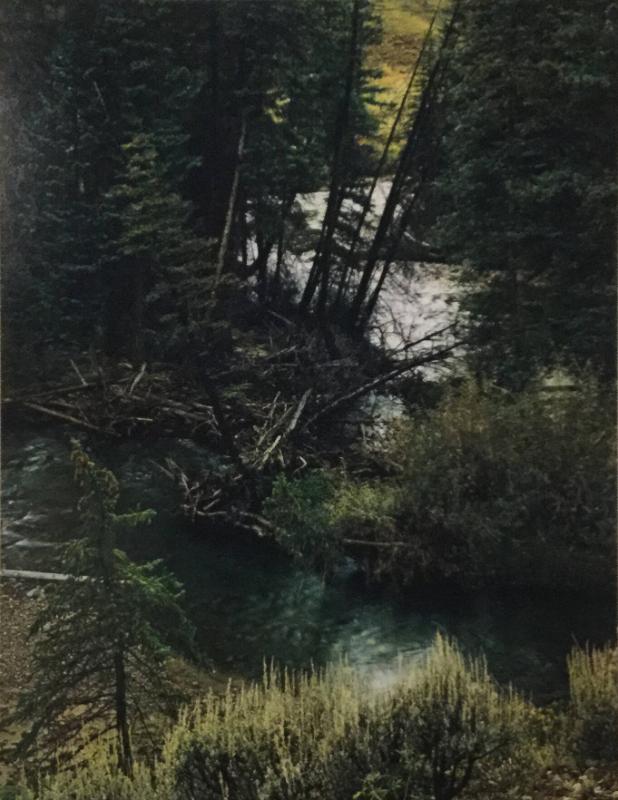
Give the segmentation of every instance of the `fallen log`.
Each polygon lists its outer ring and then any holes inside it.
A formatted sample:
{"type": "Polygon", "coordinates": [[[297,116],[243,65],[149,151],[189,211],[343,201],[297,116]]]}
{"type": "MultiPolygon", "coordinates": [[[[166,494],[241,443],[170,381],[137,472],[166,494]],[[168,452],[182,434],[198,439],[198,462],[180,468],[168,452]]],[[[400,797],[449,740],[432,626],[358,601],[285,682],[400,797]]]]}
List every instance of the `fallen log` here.
{"type": "Polygon", "coordinates": [[[118,434],[112,431],[101,428],[86,421],[77,418],[71,415],[62,413],[48,408],[35,403],[27,402],[21,404],[26,408],[76,426],[107,436],[118,438],[118,434]]]}
{"type": "Polygon", "coordinates": [[[88,382],[86,380],[83,376],[73,359],[70,359],[70,364],[72,368],[77,375],[80,381],[80,384],[83,386],[87,385],[88,382]]]}
{"type": "Polygon", "coordinates": [[[411,371],[434,361],[439,360],[460,346],[460,341],[452,344],[405,363],[389,371],[334,399],[319,410],[305,423],[304,427],[310,426],[322,419],[331,415],[345,406],[398,378],[411,371]]]}
{"type": "Polygon", "coordinates": [[[26,570],[2,569],[0,572],[0,578],[7,578],[33,580],[50,581],[65,581],[72,577],[68,574],[45,572],[26,570]]]}
{"type": "MultiPolygon", "coordinates": [[[[82,392],[101,387],[100,380],[95,381],[90,381],[83,383],[56,387],[42,392],[36,392],[33,394],[23,395],[13,398],[9,397],[1,400],[2,405],[14,405],[23,404],[35,400],[43,400],[66,394],[73,394],[78,392],[82,392]]],[[[120,385],[132,381],[132,376],[114,381],[114,384],[120,385]]]]}
{"type": "Polygon", "coordinates": [[[411,547],[410,543],[399,541],[390,542],[353,539],[346,538],[341,540],[344,545],[355,546],[360,546],[380,548],[402,548],[411,547]]]}

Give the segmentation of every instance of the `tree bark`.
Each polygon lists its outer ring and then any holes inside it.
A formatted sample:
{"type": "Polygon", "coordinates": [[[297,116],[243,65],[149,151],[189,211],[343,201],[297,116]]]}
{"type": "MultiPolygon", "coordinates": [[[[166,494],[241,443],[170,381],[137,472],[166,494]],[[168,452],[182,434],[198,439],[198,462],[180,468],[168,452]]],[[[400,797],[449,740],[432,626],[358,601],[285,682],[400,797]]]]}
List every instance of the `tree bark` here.
{"type": "Polygon", "coordinates": [[[360,217],[357,224],[346,260],[333,310],[338,308],[347,286],[349,272],[353,269],[356,251],[376,187],[386,163],[390,149],[394,140],[395,134],[408,101],[409,96],[415,82],[418,71],[432,34],[440,9],[440,2],[434,13],[430,26],[424,39],[394,120],[392,124],[377,167],[360,217]]]}
{"type": "Polygon", "coordinates": [[[132,775],[133,758],[129,727],[127,700],[127,688],[126,667],[122,640],[119,638],[114,655],[115,691],[115,705],[116,725],[119,741],[119,767],[127,775],[132,775]]]}
{"type": "Polygon", "coordinates": [[[214,283],[212,293],[212,300],[211,309],[216,301],[216,297],[219,285],[225,266],[236,205],[246,134],[246,117],[244,113],[241,118],[241,124],[237,148],[237,154],[235,171],[229,198],[224,228],[221,238],[217,257],[214,283]]]}
{"type": "Polygon", "coordinates": [[[221,139],[220,120],[222,115],[221,102],[220,71],[221,39],[220,4],[218,0],[212,0],[206,6],[208,18],[208,39],[207,56],[208,84],[207,101],[210,105],[207,121],[207,139],[204,155],[204,163],[207,186],[206,219],[208,235],[214,237],[220,236],[222,215],[219,211],[219,197],[222,192],[225,171],[221,163],[221,139]]]}
{"type": "MultiPolygon", "coordinates": [[[[461,0],[456,0],[452,10],[450,19],[442,40],[439,54],[431,70],[418,112],[415,116],[391,186],[384,210],[369,251],[361,279],[349,314],[348,323],[350,330],[357,330],[362,307],[367,297],[378,260],[394,218],[397,206],[401,199],[401,193],[417,140],[420,126],[428,106],[428,102],[439,75],[443,71],[444,61],[443,57],[452,35],[461,0]]],[[[424,42],[428,44],[430,31],[428,31],[424,42]]],[[[375,292],[372,301],[374,307],[377,300],[375,292]]],[[[366,312],[363,316],[364,322],[368,318],[366,312]]],[[[384,281],[379,282],[381,290],[384,281]]],[[[387,277],[383,269],[383,278],[387,277]]],[[[424,51],[419,56],[419,61],[424,51]]]]}
{"type": "Polygon", "coordinates": [[[268,292],[268,261],[272,248],[272,242],[266,242],[263,236],[258,232],[256,236],[256,242],[258,250],[257,257],[253,265],[254,270],[257,276],[257,292],[259,300],[263,303],[266,301],[268,292]]]}
{"type": "Polygon", "coordinates": [[[346,81],[335,129],[335,146],[327,206],[322,227],[322,234],[315,256],[312,268],[301,302],[301,310],[307,312],[319,283],[320,289],[318,300],[318,316],[322,318],[325,312],[329,286],[333,238],[343,200],[342,188],[347,141],[349,136],[351,99],[355,75],[357,71],[360,10],[360,0],[354,0],[351,23],[350,50],[346,81]]]}

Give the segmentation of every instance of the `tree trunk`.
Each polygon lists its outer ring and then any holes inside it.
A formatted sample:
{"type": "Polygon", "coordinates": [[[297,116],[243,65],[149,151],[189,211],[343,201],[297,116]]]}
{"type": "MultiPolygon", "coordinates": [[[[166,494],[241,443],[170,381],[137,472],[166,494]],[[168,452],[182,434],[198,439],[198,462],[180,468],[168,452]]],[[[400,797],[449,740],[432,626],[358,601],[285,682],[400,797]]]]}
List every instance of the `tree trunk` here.
{"type": "MultiPolygon", "coordinates": [[[[449,23],[443,36],[439,54],[430,72],[418,112],[415,116],[404,148],[402,152],[385,207],[369,251],[361,279],[349,314],[348,323],[350,330],[357,329],[363,304],[367,297],[381,251],[387,238],[388,232],[395,216],[395,212],[401,198],[401,194],[417,140],[421,122],[424,118],[436,82],[444,67],[444,55],[452,35],[461,0],[456,0],[452,9],[449,23]]],[[[374,308],[378,297],[374,291],[371,302],[374,308]]],[[[386,276],[382,270],[383,279],[379,282],[380,290],[386,276]]],[[[365,311],[362,319],[366,321],[368,317],[365,311]]]]}
{"type": "Polygon", "coordinates": [[[203,157],[207,190],[206,213],[207,235],[214,238],[220,236],[222,227],[222,215],[219,211],[221,194],[226,171],[221,162],[221,139],[220,120],[222,116],[220,82],[221,29],[219,0],[212,0],[206,6],[208,18],[208,41],[207,54],[208,88],[206,100],[209,105],[207,120],[207,139],[203,157]]]}
{"type": "Polygon", "coordinates": [[[144,358],[144,311],[145,301],[144,297],[145,293],[145,266],[139,259],[134,265],[134,299],[133,308],[131,356],[136,363],[141,363],[144,358]]]}
{"type": "Polygon", "coordinates": [[[330,278],[330,263],[334,233],[343,199],[342,182],[347,141],[349,136],[351,99],[355,75],[357,71],[360,7],[360,0],[354,0],[351,23],[350,52],[345,86],[335,128],[334,153],[327,206],[322,227],[322,232],[312,268],[301,302],[301,310],[308,310],[319,283],[320,289],[318,301],[318,316],[323,317],[325,310],[330,278]]]}
{"type": "Polygon", "coordinates": [[[115,704],[116,726],[119,742],[119,767],[126,775],[131,775],[133,761],[129,727],[127,701],[127,690],[126,669],[123,644],[119,638],[114,655],[115,691],[115,704]]]}
{"type": "Polygon", "coordinates": [[[266,302],[268,290],[268,261],[272,248],[272,242],[265,242],[263,236],[257,233],[256,242],[258,250],[258,254],[253,266],[257,276],[257,292],[260,302],[266,302]]]}
{"type": "Polygon", "coordinates": [[[333,308],[336,311],[340,304],[342,298],[346,291],[350,272],[354,267],[354,260],[357,247],[361,239],[362,232],[375,190],[387,160],[390,149],[394,140],[395,134],[408,101],[409,96],[414,84],[421,63],[431,38],[433,30],[439,14],[440,4],[438,4],[433,16],[430,26],[423,41],[421,49],[415,63],[396,115],[392,124],[377,167],[361,214],[357,223],[342,274],[338,292],[333,308]]]}
{"type": "Polygon", "coordinates": [[[242,191],[239,203],[238,218],[238,226],[240,241],[240,247],[243,276],[247,276],[248,264],[248,245],[249,239],[247,221],[247,198],[246,191],[242,191]]]}
{"type": "Polygon", "coordinates": [[[241,168],[244,150],[246,134],[246,117],[244,113],[242,116],[237,148],[237,155],[233,181],[229,197],[224,229],[221,237],[216,264],[216,270],[212,294],[211,309],[215,302],[219,284],[224,270],[227,258],[239,186],[241,168]]]}
{"type": "Polygon", "coordinates": [[[364,269],[351,306],[348,317],[348,326],[351,331],[356,327],[361,309],[369,290],[378,259],[394,217],[397,206],[400,200],[401,190],[412,150],[413,136],[411,130],[404,149],[401,154],[396,172],[375,234],[370,247],[364,269]]]}
{"type": "Polygon", "coordinates": [[[282,206],[277,243],[277,254],[276,265],[272,285],[272,297],[276,300],[280,292],[281,286],[281,275],[284,253],[286,228],[288,217],[293,206],[296,195],[294,191],[283,201],[282,206]]]}
{"type": "Polygon", "coordinates": [[[407,206],[401,214],[397,231],[392,241],[383,263],[378,280],[368,300],[357,321],[357,330],[362,331],[371,319],[390,269],[399,249],[401,241],[405,232],[409,225],[418,195],[425,179],[424,173],[415,188],[414,194],[412,195],[407,206]]]}

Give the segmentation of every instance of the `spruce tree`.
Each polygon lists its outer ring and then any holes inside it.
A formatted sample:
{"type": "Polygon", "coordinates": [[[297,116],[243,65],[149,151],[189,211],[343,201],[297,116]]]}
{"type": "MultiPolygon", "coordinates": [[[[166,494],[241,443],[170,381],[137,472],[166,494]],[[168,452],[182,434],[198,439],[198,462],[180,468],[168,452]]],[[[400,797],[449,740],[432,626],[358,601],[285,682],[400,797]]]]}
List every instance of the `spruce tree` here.
{"type": "Polygon", "coordinates": [[[114,186],[126,179],[126,155],[123,147],[139,134],[155,137],[158,155],[164,165],[170,193],[178,192],[193,161],[183,129],[184,114],[199,85],[196,73],[187,68],[180,54],[175,28],[178,12],[176,4],[147,0],[122,3],[115,0],[45,4],[38,16],[32,15],[29,3],[11,4],[9,23],[2,32],[6,63],[10,157],[6,188],[11,220],[3,221],[9,246],[6,269],[9,276],[7,313],[12,323],[27,308],[29,325],[24,325],[25,338],[40,350],[102,346],[111,354],[130,352],[134,334],[116,323],[133,312],[135,282],[124,264],[118,269],[118,253],[110,260],[110,236],[105,198],[114,186]]]}
{"type": "Polygon", "coordinates": [[[13,721],[26,726],[15,751],[21,756],[32,755],[38,765],[73,757],[92,740],[115,732],[120,768],[130,774],[133,756],[131,738],[132,727],[148,724],[148,715],[156,708],[169,708],[176,691],[166,672],[166,659],[170,652],[169,643],[190,631],[180,605],[180,584],[155,561],[138,566],[117,546],[120,533],[147,524],[155,514],[151,509],[118,514],[119,484],[111,472],[93,462],[76,441],[71,453],[81,494],[78,506],[82,522],[81,536],[65,546],[63,562],[68,578],[46,588],[45,603],[30,632],[34,639],[32,683],[22,692],[13,721]]]}
{"type": "Polygon", "coordinates": [[[462,0],[452,43],[449,47],[447,75],[432,98],[441,115],[429,132],[437,174],[423,204],[433,225],[423,233],[450,263],[465,265],[467,293],[464,303],[469,318],[476,366],[516,385],[542,366],[562,361],[591,364],[606,374],[614,371],[614,241],[616,197],[615,141],[617,132],[616,95],[617,36],[606,14],[607,0],[570,0],[542,3],[531,0],[462,0]]]}
{"type": "Polygon", "coordinates": [[[202,334],[204,312],[214,277],[212,248],[206,239],[195,234],[190,222],[194,205],[179,194],[169,173],[169,166],[160,153],[157,137],[150,133],[138,133],[122,147],[125,160],[124,169],[119,171],[116,183],[105,196],[102,206],[106,223],[105,250],[104,255],[107,271],[115,273],[114,281],[125,286],[130,301],[126,320],[128,351],[135,360],[142,360],[149,351],[168,356],[180,353],[187,337],[202,334]]]}

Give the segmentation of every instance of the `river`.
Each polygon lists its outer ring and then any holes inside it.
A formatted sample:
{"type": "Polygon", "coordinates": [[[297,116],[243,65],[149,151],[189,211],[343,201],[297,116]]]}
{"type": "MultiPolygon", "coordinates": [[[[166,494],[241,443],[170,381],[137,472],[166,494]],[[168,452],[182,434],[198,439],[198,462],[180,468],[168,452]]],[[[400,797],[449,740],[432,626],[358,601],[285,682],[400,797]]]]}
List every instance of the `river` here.
{"type": "MultiPolygon", "coordinates": [[[[153,464],[169,456],[197,468],[207,460],[207,454],[189,441],[162,439],[157,442],[93,443],[97,458],[115,471],[124,488],[123,501],[128,505],[136,502],[159,511],[155,523],[147,530],[129,533],[123,545],[136,559],[162,557],[186,587],[186,605],[195,626],[199,649],[219,675],[254,677],[260,673],[264,659],[299,668],[345,658],[369,671],[374,681],[386,680],[398,657],[422,653],[438,630],[454,636],[469,652],[485,652],[493,675],[543,699],[558,695],[565,689],[565,657],[574,642],[602,642],[612,634],[609,601],[522,593],[499,597],[484,594],[470,598],[441,596],[406,599],[364,586],[352,563],[346,563],[332,580],[324,582],[319,575],[294,563],[270,544],[224,531],[208,537],[175,513],[176,499],[174,489],[153,464]]],[[[75,532],[75,493],[68,456],[70,432],[59,427],[23,426],[3,430],[3,567],[47,570],[61,568],[53,544],[75,532]]]]}

